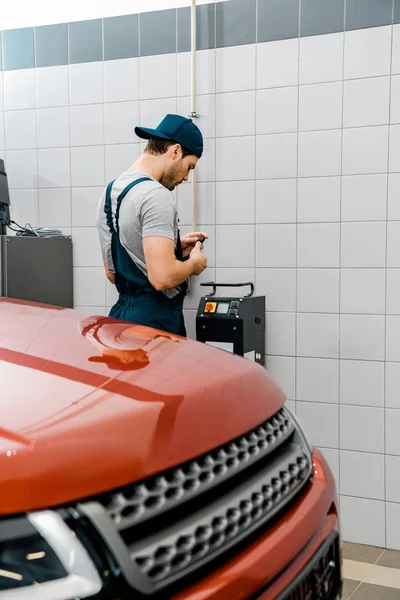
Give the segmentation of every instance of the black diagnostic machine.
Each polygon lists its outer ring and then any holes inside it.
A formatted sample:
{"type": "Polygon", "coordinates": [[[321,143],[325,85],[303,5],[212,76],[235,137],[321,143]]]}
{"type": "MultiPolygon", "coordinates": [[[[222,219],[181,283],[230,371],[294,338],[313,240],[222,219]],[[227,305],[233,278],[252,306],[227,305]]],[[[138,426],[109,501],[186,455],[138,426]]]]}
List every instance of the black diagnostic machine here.
{"type": "Polygon", "coordinates": [[[207,282],[200,286],[211,286],[212,290],[209,294],[201,298],[196,317],[196,337],[197,341],[203,342],[239,355],[265,366],[265,296],[254,296],[254,284],[250,282],[237,284],[207,282]],[[250,293],[246,295],[237,297],[215,297],[217,287],[241,287],[250,285],[250,293]]]}

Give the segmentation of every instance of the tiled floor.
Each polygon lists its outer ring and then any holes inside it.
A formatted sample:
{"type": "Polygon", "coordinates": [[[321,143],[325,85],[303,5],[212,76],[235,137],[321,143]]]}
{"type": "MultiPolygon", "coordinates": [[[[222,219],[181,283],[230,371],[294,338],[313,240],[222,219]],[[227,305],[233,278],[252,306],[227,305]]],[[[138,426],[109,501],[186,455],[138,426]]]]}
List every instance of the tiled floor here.
{"type": "Polygon", "coordinates": [[[344,575],[345,579],[342,600],[400,600],[400,552],[356,544],[344,543],[343,549],[344,569],[344,575]]]}

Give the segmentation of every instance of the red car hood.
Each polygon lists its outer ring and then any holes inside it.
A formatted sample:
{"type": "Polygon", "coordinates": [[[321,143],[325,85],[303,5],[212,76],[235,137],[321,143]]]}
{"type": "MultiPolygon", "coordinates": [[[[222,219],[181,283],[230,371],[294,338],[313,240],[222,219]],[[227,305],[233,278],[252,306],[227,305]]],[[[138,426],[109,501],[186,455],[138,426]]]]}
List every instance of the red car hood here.
{"type": "Polygon", "coordinates": [[[190,459],[220,445],[254,427],[277,411],[284,402],[284,396],[263,368],[239,357],[203,344],[163,332],[102,317],[89,317],[79,312],[0,298],[0,480],[1,486],[0,513],[7,514],[53,506],[91,496],[140,479],[190,459]]]}

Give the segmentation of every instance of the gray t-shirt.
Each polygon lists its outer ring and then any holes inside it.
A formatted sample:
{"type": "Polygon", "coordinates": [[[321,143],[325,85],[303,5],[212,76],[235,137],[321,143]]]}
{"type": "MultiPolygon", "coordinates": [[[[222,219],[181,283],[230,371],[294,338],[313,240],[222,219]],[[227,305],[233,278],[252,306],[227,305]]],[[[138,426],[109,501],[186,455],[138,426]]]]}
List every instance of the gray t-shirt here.
{"type": "MultiPolygon", "coordinates": [[[[119,235],[121,243],[136,266],[147,276],[147,270],[143,247],[143,238],[151,236],[165,237],[173,240],[176,248],[178,232],[178,214],[175,200],[171,192],[151,176],[145,173],[135,173],[125,172],[114,181],[111,196],[113,217],[115,226],[115,215],[117,198],[126,186],[137,179],[148,176],[151,180],[142,182],[132,188],[127,194],[120,205],[119,220],[119,235]]],[[[104,210],[106,194],[106,188],[102,194],[98,205],[96,222],[99,233],[101,247],[108,268],[111,272],[115,272],[112,256],[111,245],[111,234],[108,227],[104,210]]],[[[163,291],[169,297],[173,297],[180,291],[176,288],[163,291]]]]}

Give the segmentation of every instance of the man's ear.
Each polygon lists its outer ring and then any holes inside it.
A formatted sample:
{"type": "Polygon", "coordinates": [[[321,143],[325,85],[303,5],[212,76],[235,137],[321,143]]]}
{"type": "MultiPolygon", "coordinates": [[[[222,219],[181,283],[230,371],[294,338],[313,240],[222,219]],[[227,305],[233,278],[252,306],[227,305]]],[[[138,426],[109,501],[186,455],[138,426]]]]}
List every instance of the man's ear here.
{"type": "Polygon", "coordinates": [[[174,160],[178,159],[182,154],[182,149],[180,144],[175,144],[170,147],[170,149],[171,155],[174,160]]]}

